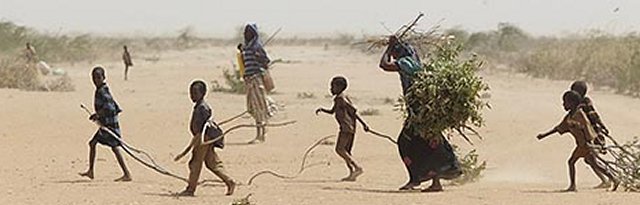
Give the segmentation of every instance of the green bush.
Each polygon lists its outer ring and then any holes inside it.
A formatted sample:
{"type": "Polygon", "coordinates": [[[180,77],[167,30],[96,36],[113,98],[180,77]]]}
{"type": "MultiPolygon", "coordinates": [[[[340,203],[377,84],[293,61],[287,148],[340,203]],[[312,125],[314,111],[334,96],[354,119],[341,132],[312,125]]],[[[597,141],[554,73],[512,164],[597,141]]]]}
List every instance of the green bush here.
{"type": "Polygon", "coordinates": [[[212,91],[217,92],[222,92],[238,94],[243,94],[246,92],[245,89],[245,84],[240,75],[239,70],[234,69],[230,70],[228,69],[224,69],[223,72],[223,77],[225,81],[226,87],[222,86],[218,81],[213,81],[212,84],[212,91]]]}
{"type": "MultiPolygon", "coordinates": [[[[481,61],[474,55],[467,59],[463,59],[460,55],[463,48],[461,44],[446,43],[438,47],[437,51],[431,55],[431,59],[426,59],[422,68],[413,79],[414,83],[408,90],[406,95],[399,100],[420,109],[410,110],[414,113],[404,116],[425,139],[433,139],[448,131],[457,131],[466,138],[462,131],[466,129],[473,130],[469,125],[478,127],[483,126],[482,109],[488,107],[488,103],[483,101],[480,97],[480,93],[489,89],[488,85],[476,73],[482,65],[481,61]]],[[[406,114],[407,108],[401,108],[406,114]]]]}

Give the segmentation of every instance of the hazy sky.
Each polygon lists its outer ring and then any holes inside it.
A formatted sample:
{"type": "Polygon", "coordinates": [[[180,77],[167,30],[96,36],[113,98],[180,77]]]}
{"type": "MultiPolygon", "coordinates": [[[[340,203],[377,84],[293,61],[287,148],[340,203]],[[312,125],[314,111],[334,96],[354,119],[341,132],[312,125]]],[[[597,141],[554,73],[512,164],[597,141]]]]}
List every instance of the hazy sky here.
{"type": "Polygon", "coordinates": [[[178,29],[188,26],[194,26],[198,35],[229,37],[235,34],[235,28],[247,21],[257,22],[260,28],[269,33],[280,27],[284,28],[281,35],[291,36],[304,34],[325,35],[340,33],[355,33],[382,34],[387,32],[381,27],[381,22],[394,29],[410,20],[421,10],[428,15],[420,24],[425,28],[444,18],[443,27],[457,26],[475,31],[495,28],[498,22],[511,22],[534,34],[561,34],[592,29],[605,29],[616,33],[635,31],[640,31],[640,0],[389,0],[317,0],[313,1],[301,0],[174,0],[170,1],[150,0],[0,0],[0,19],[9,20],[25,25],[52,32],[83,32],[134,35],[154,35],[175,34],[178,29]]]}

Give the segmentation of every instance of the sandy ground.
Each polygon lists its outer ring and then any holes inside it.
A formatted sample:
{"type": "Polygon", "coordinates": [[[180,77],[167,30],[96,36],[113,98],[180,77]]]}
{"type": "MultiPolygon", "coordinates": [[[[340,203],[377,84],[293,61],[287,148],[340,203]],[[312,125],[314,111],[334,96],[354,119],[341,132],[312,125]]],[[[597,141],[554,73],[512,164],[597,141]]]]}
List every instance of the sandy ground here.
{"type": "MultiPolygon", "coordinates": [[[[521,75],[498,73],[483,73],[492,88],[490,102],[494,108],[485,112],[487,126],[479,130],[486,140],[476,142],[475,147],[454,139],[464,150],[477,149],[489,166],[480,182],[459,186],[446,186],[443,193],[396,192],[397,188],[406,182],[407,176],[395,146],[384,140],[358,131],[354,151],[355,156],[365,169],[365,174],[355,183],[344,183],[337,181],[348,173],[331,146],[322,146],[314,152],[310,162],[330,161],[331,165],[311,168],[296,180],[282,180],[267,176],[259,177],[252,186],[240,186],[234,196],[225,196],[223,184],[211,184],[199,188],[195,198],[173,198],[168,193],[184,190],[183,182],[157,174],[145,168],[128,157],[127,161],[134,178],[134,182],[118,183],[111,181],[121,175],[112,153],[106,147],[99,147],[95,181],[90,181],[76,175],[87,168],[88,141],[96,129],[78,105],[82,102],[91,106],[94,88],[89,77],[91,65],[65,66],[75,83],[77,91],[66,93],[26,92],[4,89],[0,92],[0,204],[229,204],[235,199],[253,193],[252,199],[259,204],[597,204],[638,204],[640,194],[590,189],[599,182],[582,161],[577,164],[579,193],[557,193],[568,185],[566,159],[574,146],[572,137],[555,135],[539,143],[535,138],[536,134],[550,128],[559,122],[564,113],[561,107],[561,95],[571,83],[534,79],[521,75]]],[[[243,145],[253,137],[254,131],[249,129],[239,131],[227,138],[228,146],[219,153],[232,176],[244,183],[252,173],[265,169],[277,170],[283,173],[292,173],[297,170],[303,151],[319,137],[337,133],[337,126],[332,116],[314,116],[313,111],[319,106],[330,106],[332,101],[328,95],[328,81],[336,74],[346,75],[351,84],[347,91],[360,109],[378,109],[381,115],[364,117],[373,129],[396,136],[401,126],[400,116],[384,99],[400,96],[400,84],[397,74],[383,72],[377,69],[378,56],[368,56],[353,50],[332,47],[329,51],[318,47],[273,47],[268,49],[272,58],[283,58],[297,63],[277,65],[272,72],[278,91],[273,97],[285,107],[274,120],[296,119],[298,123],[289,127],[270,129],[266,143],[258,145],[243,145]],[[310,99],[298,99],[297,93],[311,92],[317,97],[310,99]]],[[[130,74],[130,81],[123,81],[121,62],[105,63],[112,92],[124,111],[121,115],[121,126],[127,141],[153,154],[161,165],[183,176],[187,174],[186,159],[177,164],[171,160],[186,144],[190,137],[187,126],[192,105],[188,97],[187,88],[192,79],[221,80],[222,68],[230,68],[235,55],[233,47],[164,52],[156,63],[137,60],[130,74]]],[[[623,142],[637,135],[640,123],[640,100],[617,95],[603,91],[591,91],[591,95],[614,135],[623,142]]],[[[214,109],[218,121],[244,111],[244,95],[209,93],[207,99],[214,109]]],[[[212,174],[205,171],[202,178],[215,178],[212,174]]],[[[252,122],[249,118],[235,123],[252,122]]]]}

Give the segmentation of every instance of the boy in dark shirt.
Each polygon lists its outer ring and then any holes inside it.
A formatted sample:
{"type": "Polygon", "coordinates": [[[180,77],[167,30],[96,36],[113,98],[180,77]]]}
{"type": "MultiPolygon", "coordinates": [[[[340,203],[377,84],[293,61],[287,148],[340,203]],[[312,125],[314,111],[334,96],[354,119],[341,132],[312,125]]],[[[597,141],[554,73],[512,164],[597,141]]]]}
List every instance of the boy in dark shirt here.
{"type": "Polygon", "coordinates": [[[365,131],[369,132],[369,128],[363,120],[359,116],[356,109],[349,98],[343,93],[347,86],[347,82],[346,78],[339,76],[332,78],[330,91],[334,97],[334,106],[329,110],[323,108],[319,108],[315,111],[316,115],[320,112],[331,114],[335,114],[335,118],[339,125],[339,132],[335,150],[338,155],[344,159],[349,170],[349,175],[341,180],[344,181],[355,181],[357,177],[363,173],[363,169],[356,162],[353,158],[351,152],[354,140],[354,137],[356,129],[356,119],[361,123],[365,131]]]}
{"type": "Polygon", "coordinates": [[[94,166],[97,143],[111,147],[111,148],[115,155],[119,165],[122,169],[124,175],[114,181],[131,181],[131,177],[120,151],[121,142],[114,137],[121,137],[118,119],[118,114],[122,111],[113,98],[105,81],[105,70],[101,67],[95,67],[92,71],[92,79],[96,89],[94,96],[94,108],[96,113],[90,116],[90,120],[95,121],[105,128],[110,130],[119,136],[113,136],[100,128],[89,142],[90,149],[89,158],[89,170],[79,175],[93,179],[94,177],[94,166]]]}
{"type": "MultiPolygon", "coordinates": [[[[201,146],[203,139],[203,130],[205,126],[209,126],[208,122],[212,115],[211,109],[204,99],[207,89],[206,85],[203,81],[197,80],[190,85],[190,98],[195,103],[190,124],[190,130],[193,137],[190,147],[192,148],[192,156],[189,162],[189,169],[190,171],[187,188],[178,195],[181,196],[194,196],[201,170],[203,162],[207,168],[222,180],[226,184],[227,188],[226,195],[230,195],[234,192],[236,184],[232,178],[226,174],[221,161],[214,149],[216,147],[222,148],[222,143],[217,143],[201,146]]],[[[204,140],[210,140],[218,136],[210,136],[212,132],[209,131],[215,128],[208,127],[205,131],[204,140]]],[[[178,159],[182,156],[177,156],[176,159],[178,159]]]]}
{"type": "Polygon", "coordinates": [[[564,191],[576,191],[575,178],[575,164],[579,158],[583,158],[586,163],[596,172],[599,172],[607,177],[613,184],[612,192],[616,190],[619,184],[619,183],[607,169],[601,165],[597,163],[595,154],[590,146],[593,142],[595,135],[594,131],[590,125],[585,113],[583,111],[581,107],[582,97],[576,91],[566,91],[563,96],[563,107],[568,113],[563,119],[560,124],[548,132],[538,135],[537,139],[541,140],[550,135],[556,133],[563,134],[569,132],[574,138],[577,145],[568,161],[570,180],[570,186],[564,191]]]}

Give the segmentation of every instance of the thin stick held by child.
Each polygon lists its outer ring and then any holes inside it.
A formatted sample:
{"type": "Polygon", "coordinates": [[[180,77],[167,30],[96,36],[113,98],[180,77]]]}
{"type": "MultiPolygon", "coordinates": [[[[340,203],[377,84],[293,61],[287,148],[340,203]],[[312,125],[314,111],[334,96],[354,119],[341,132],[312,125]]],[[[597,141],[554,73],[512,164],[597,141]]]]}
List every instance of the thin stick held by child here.
{"type": "Polygon", "coordinates": [[[334,114],[339,126],[339,132],[335,150],[338,155],[343,158],[349,170],[349,175],[341,180],[344,181],[355,181],[357,177],[363,173],[363,169],[354,159],[351,152],[353,145],[356,128],[356,120],[361,123],[365,131],[369,131],[369,127],[360,117],[357,113],[357,110],[348,97],[344,92],[347,87],[347,82],[346,78],[339,76],[332,78],[330,91],[333,96],[334,94],[334,103],[332,109],[318,108],[315,112],[316,114],[323,112],[329,114],[334,114]]]}

